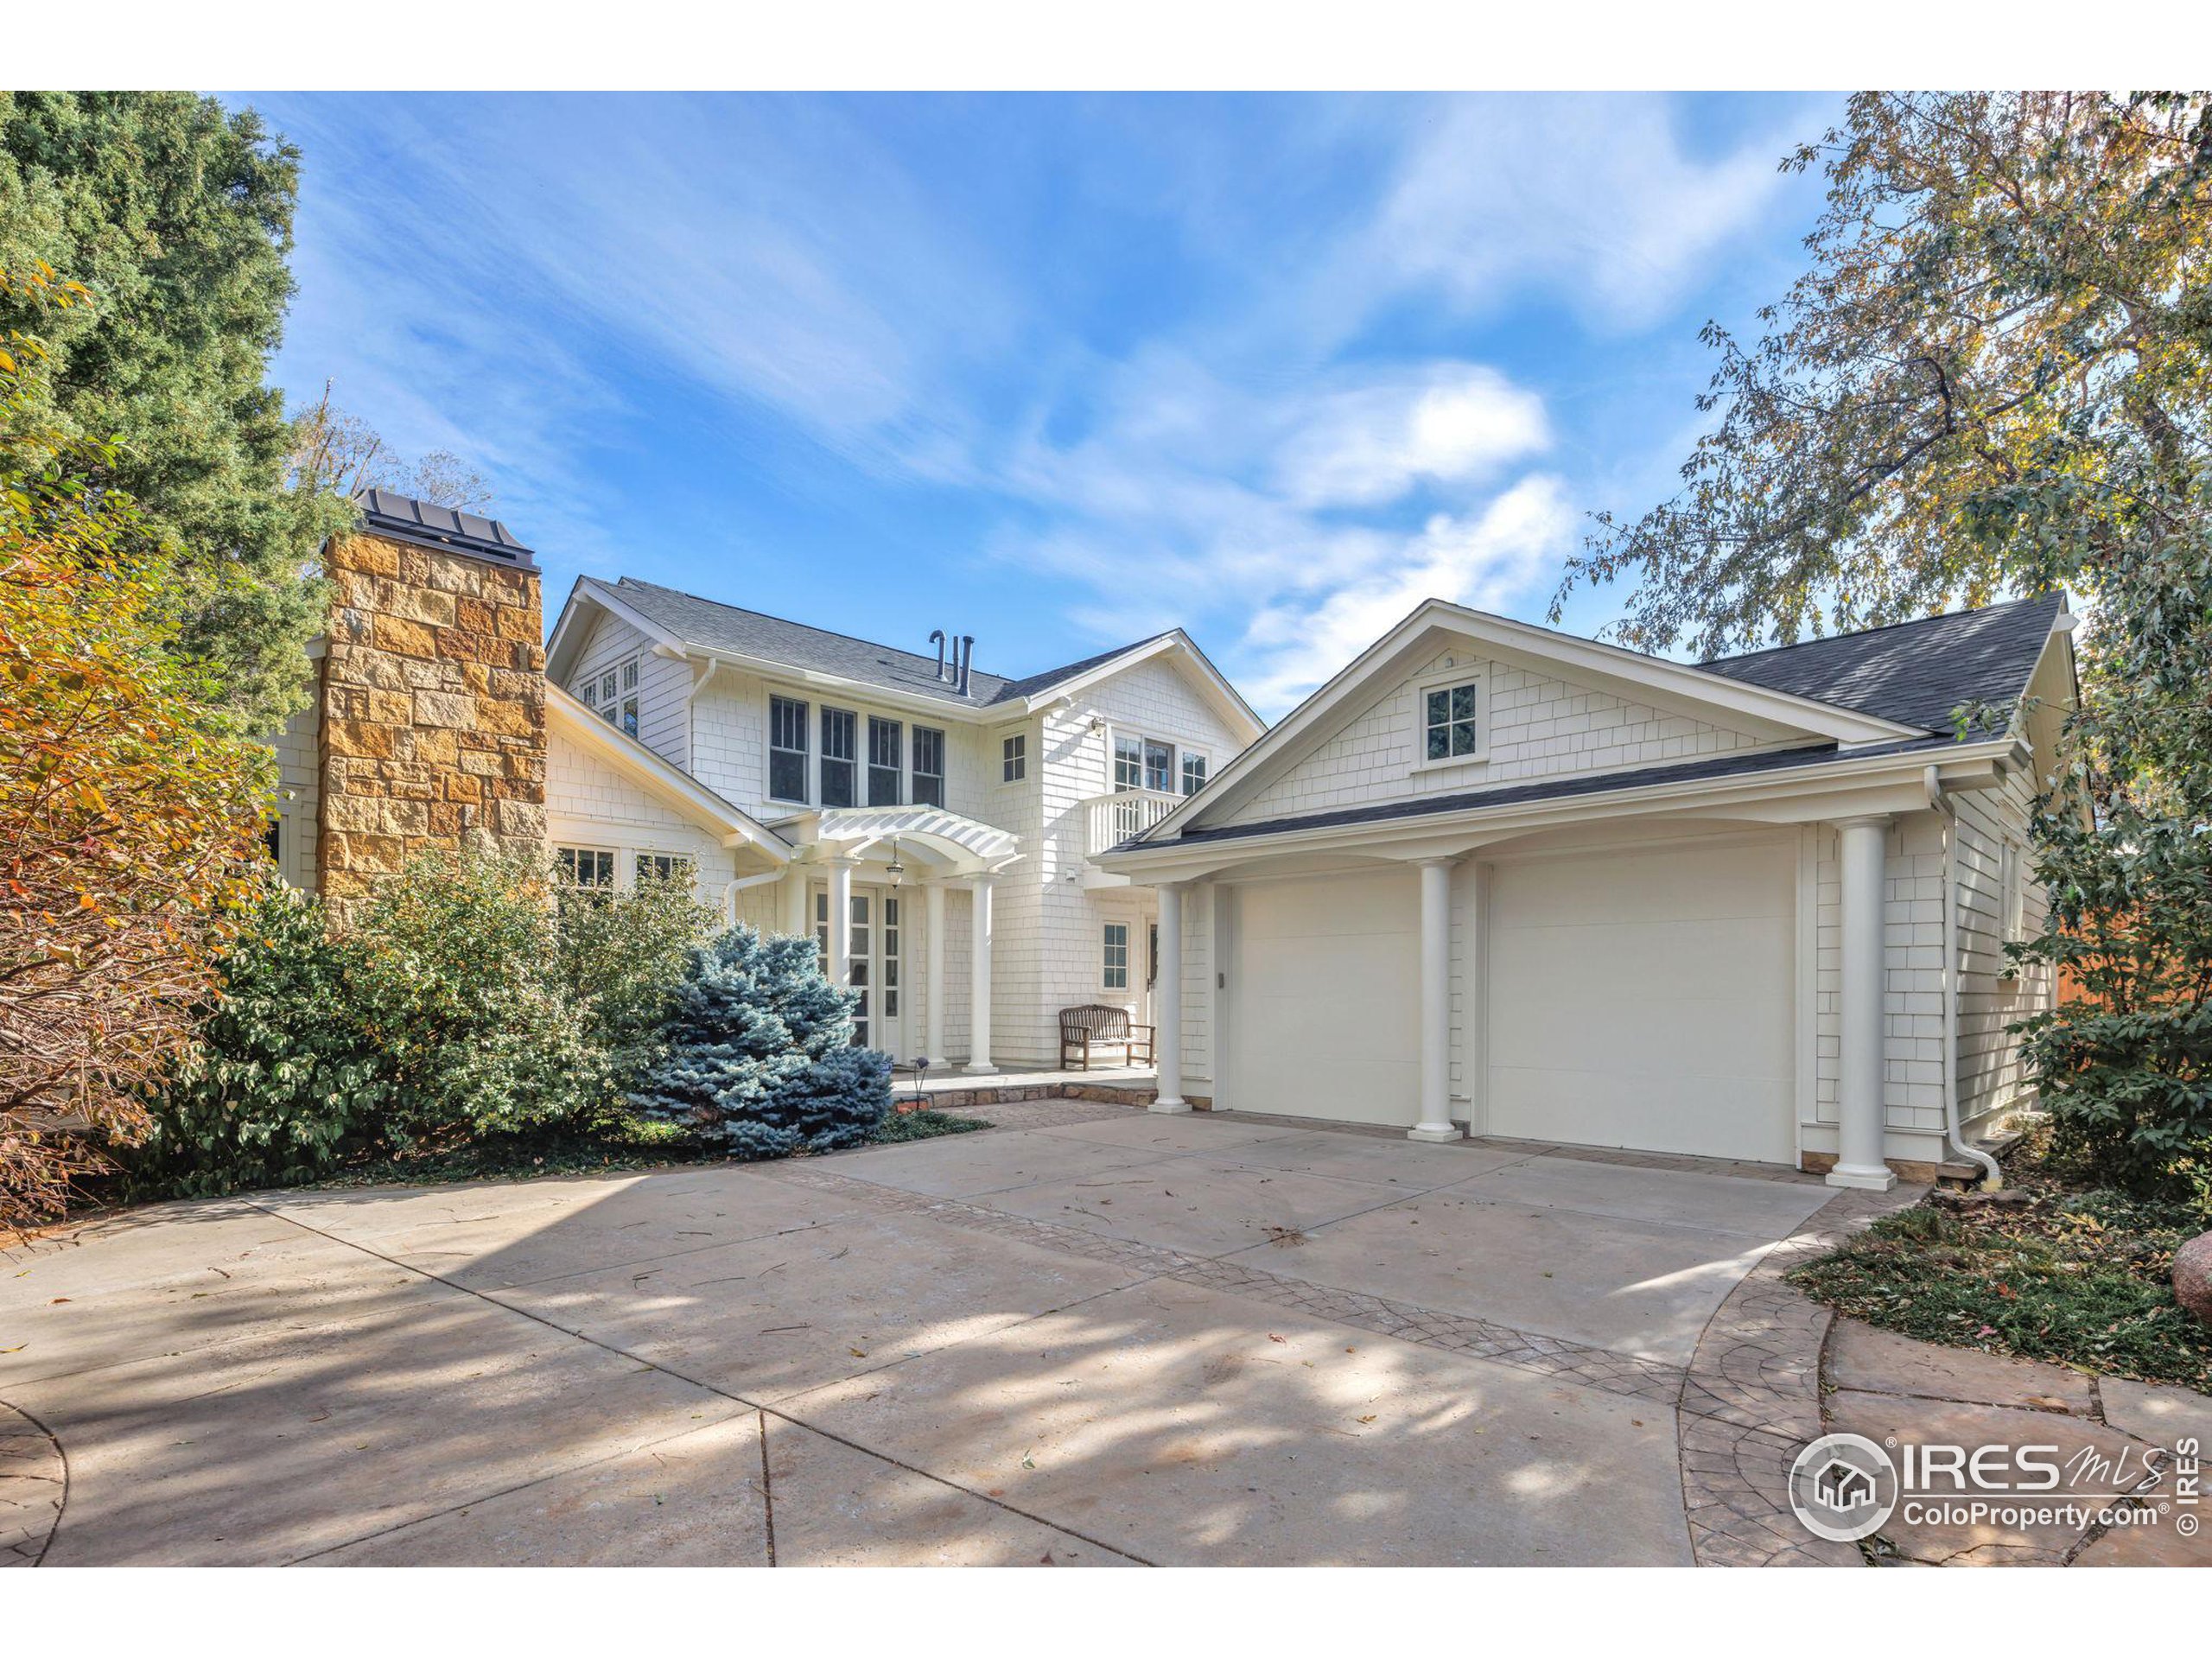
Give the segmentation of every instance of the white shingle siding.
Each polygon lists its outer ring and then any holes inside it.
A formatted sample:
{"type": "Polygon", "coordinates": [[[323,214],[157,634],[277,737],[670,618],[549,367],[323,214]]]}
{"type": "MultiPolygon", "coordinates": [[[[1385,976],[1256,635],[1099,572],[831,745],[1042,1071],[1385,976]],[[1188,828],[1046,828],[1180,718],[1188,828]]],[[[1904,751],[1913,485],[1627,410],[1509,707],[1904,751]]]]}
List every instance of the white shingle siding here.
{"type": "MultiPolygon", "coordinates": [[[[1951,796],[1957,816],[1957,1089],[1961,1122],[1970,1135],[1976,1120],[2019,1103],[2025,1086],[2017,1039],[2004,1027],[2050,1002],[2051,983],[2047,969],[2034,969],[2014,982],[2003,979],[2001,846],[2006,836],[2025,845],[2031,789],[2024,774],[2013,774],[1999,788],[1951,796]]],[[[1885,897],[1886,978],[1885,1052],[1886,1120],[1893,1157],[1940,1160],[1955,1155],[1943,1149],[1943,921],[1946,818],[1932,810],[1902,817],[1890,832],[1885,897]]],[[[1817,1109],[1811,1122],[1827,1130],[1808,1137],[1819,1149],[1831,1150],[1837,1118],[1839,896],[1835,831],[1822,824],[1811,830],[1817,849],[1817,1109]]],[[[2044,895],[2023,875],[2024,930],[2032,933],[2044,912],[2044,895]]]]}
{"type": "Polygon", "coordinates": [[[1531,667],[1487,658],[1471,644],[1438,654],[1291,768],[1224,817],[1222,823],[1242,823],[1556,777],[1662,764],[1759,746],[1759,738],[1563,680],[1531,667]],[[1421,683],[1440,674],[1463,672],[1487,677],[1487,760],[1450,766],[1417,767],[1417,690],[1421,683]]]}
{"type": "Polygon", "coordinates": [[[639,661],[639,741],[679,768],[691,771],[688,705],[692,671],[687,662],[654,653],[652,641],[633,626],[610,614],[601,613],[588,634],[564,688],[589,705],[598,702],[589,687],[601,673],[634,657],[639,661]]]}
{"type": "Polygon", "coordinates": [[[686,855],[695,860],[700,898],[721,911],[726,887],[734,874],[734,854],[720,846],[720,836],[693,823],[689,817],[556,732],[550,739],[547,785],[548,837],[553,845],[613,849],[617,852],[616,880],[624,887],[632,881],[637,855],[645,851],[686,855]]]}

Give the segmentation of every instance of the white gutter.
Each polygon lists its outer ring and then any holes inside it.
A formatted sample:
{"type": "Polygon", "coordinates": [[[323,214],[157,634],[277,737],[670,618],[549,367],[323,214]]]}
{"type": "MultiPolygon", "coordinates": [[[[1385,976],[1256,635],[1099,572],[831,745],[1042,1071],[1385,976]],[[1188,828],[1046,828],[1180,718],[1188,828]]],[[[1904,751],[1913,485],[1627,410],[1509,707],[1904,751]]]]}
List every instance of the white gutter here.
{"type": "Polygon", "coordinates": [[[1960,830],[1955,806],[1948,796],[1936,765],[1926,766],[1923,779],[1930,807],[1942,814],[1945,820],[1942,997],[1943,1020],[1942,1089],[1946,1139],[1951,1147],[1984,1170],[1983,1188],[1993,1191],[2003,1186],[2003,1173],[1993,1157],[1965,1141],[1959,1109],[1957,1069],[1958,1025],[1957,851],[1960,830]]]}

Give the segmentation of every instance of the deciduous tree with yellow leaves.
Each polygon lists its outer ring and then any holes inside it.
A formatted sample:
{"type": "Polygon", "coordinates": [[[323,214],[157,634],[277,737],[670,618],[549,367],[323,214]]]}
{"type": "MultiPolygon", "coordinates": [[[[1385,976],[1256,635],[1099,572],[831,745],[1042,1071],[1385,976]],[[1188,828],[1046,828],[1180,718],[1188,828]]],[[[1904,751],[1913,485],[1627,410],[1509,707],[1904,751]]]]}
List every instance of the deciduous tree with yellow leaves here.
{"type": "MultiPolygon", "coordinates": [[[[87,481],[109,475],[107,445],[73,435],[53,416],[41,342],[24,330],[0,336],[0,1226],[21,1227],[58,1212],[75,1177],[100,1164],[103,1143],[133,1141],[144,1128],[143,1094],[189,1046],[239,881],[257,849],[268,780],[266,753],[228,730],[207,671],[177,650],[176,552],[148,530],[129,498],[87,481]]],[[[84,288],[36,265],[0,274],[0,297],[61,311],[90,302],[84,288]]]]}

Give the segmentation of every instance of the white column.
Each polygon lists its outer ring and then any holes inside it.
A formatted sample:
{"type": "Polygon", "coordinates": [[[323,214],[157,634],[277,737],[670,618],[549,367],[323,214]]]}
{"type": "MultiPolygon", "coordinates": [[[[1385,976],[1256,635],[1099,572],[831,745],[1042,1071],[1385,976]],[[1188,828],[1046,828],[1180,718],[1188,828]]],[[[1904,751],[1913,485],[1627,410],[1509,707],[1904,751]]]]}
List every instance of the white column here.
{"type": "Polygon", "coordinates": [[[804,936],[810,931],[810,919],[805,912],[810,866],[795,862],[788,868],[783,881],[781,930],[785,933],[804,936]]]}
{"type": "Polygon", "coordinates": [[[971,912],[971,1026],[970,1059],[963,1071],[970,1073],[994,1073],[997,1069],[990,1061],[992,976],[991,967],[993,877],[987,874],[970,877],[971,912]]]}
{"type": "Polygon", "coordinates": [[[1439,1142],[1458,1140],[1462,1133],[1449,1119],[1449,1022],[1450,906],[1452,861],[1433,858],[1419,862],[1421,891],[1420,971],[1420,1122],[1408,1132],[1409,1140],[1439,1142]]]}
{"type": "Polygon", "coordinates": [[[1889,818],[1871,816],[1839,822],[1840,893],[1839,1157],[1826,1179],[1829,1185],[1886,1191],[1897,1179],[1884,1160],[1885,1117],[1885,853],[1889,818]]]}
{"type": "Polygon", "coordinates": [[[836,856],[828,861],[829,891],[829,940],[830,978],[834,984],[842,987],[850,985],[851,897],[853,861],[836,856]]]}
{"type": "Polygon", "coordinates": [[[941,1064],[945,1057],[945,1007],[948,989],[944,971],[945,896],[943,883],[933,880],[925,885],[925,968],[924,993],[926,1009],[925,1056],[933,1064],[941,1064]]]}
{"type": "Polygon", "coordinates": [[[1182,1096],[1182,1006],[1181,886],[1170,883],[1157,887],[1158,972],[1154,990],[1155,1056],[1157,1076],[1157,1096],[1148,1109],[1160,1113],[1185,1113],[1192,1109],[1182,1096]]]}

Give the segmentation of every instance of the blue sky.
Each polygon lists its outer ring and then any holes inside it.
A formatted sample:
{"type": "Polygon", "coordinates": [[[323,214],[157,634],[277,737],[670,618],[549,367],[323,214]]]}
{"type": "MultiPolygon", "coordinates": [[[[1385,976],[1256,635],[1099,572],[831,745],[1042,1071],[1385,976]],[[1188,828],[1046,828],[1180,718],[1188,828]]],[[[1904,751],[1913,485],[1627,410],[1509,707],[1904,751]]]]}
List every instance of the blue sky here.
{"type": "MultiPolygon", "coordinates": [[[[1699,422],[1691,403],[1712,366],[1694,333],[1709,316],[1739,327],[1798,270],[1819,181],[1778,174],[1777,158],[1838,112],[1834,98],[422,97],[242,94],[305,151],[293,312],[274,376],[296,399],[334,379],[336,400],[405,453],[450,448],[490,479],[496,514],[542,553],[550,612],[576,575],[629,575],[920,651],[931,627],[976,634],[978,666],[1019,675],[1180,623],[1272,718],[1430,594],[1540,621],[1591,510],[1637,511],[1664,494],[1699,422]]],[[[1593,632],[1620,610],[1621,593],[1577,594],[1565,623],[1593,632]]]]}

